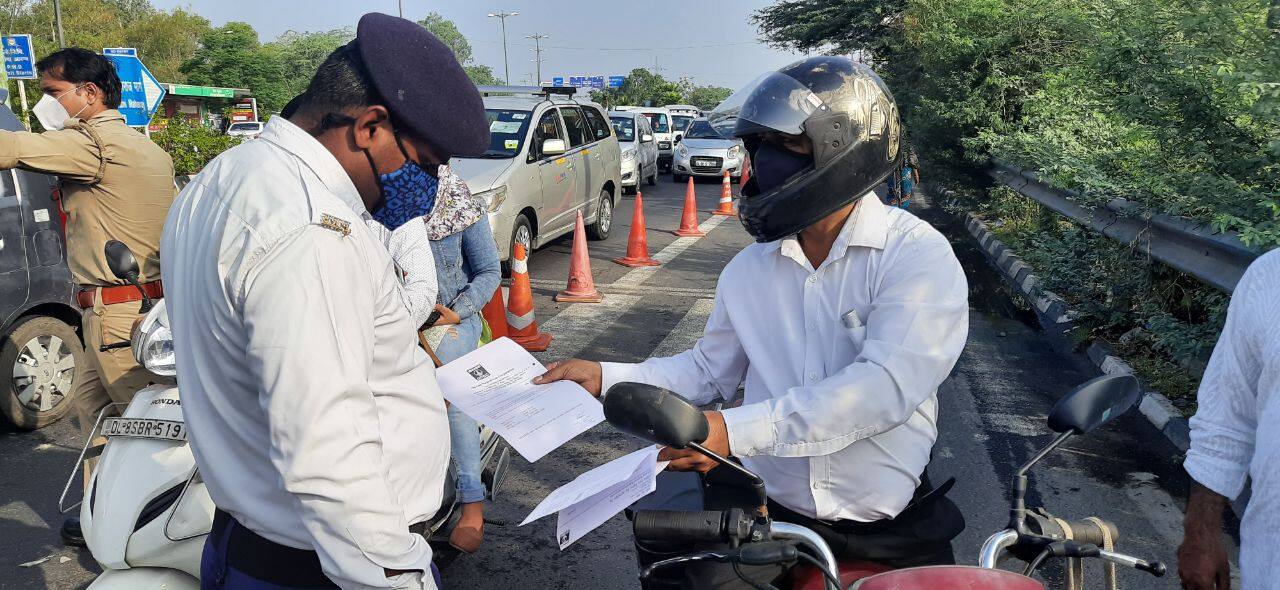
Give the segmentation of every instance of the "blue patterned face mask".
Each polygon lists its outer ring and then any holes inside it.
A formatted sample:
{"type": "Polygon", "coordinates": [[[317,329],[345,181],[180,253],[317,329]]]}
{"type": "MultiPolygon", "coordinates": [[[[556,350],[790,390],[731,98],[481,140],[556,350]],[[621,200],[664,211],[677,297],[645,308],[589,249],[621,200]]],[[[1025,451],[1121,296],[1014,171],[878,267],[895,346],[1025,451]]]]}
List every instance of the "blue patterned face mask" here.
{"type": "MultiPolygon", "coordinates": [[[[372,217],[390,230],[394,230],[412,220],[427,215],[434,207],[439,180],[425,170],[408,155],[398,135],[396,135],[397,144],[406,160],[404,165],[392,172],[378,175],[379,185],[383,198],[383,203],[376,211],[372,212],[372,217]]],[[[377,175],[377,169],[370,155],[365,151],[371,167],[377,175]]]]}

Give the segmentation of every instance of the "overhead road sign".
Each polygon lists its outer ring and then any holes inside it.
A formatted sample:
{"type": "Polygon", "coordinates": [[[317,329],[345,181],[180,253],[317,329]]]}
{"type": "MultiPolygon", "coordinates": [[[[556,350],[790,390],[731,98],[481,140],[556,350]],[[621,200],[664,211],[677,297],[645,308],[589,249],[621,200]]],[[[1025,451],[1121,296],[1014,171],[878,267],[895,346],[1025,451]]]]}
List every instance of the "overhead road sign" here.
{"type": "Polygon", "coordinates": [[[139,59],[135,48],[103,48],[103,55],[113,63],[121,82],[121,103],[118,109],[124,116],[129,126],[146,126],[159,106],[166,93],[165,89],[139,59]]]}
{"type": "Polygon", "coordinates": [[[17,34],[0,37],[3,48],[4,61],[6,74],[9,79],[36,79],[34,52],[30,34],[17,34]]]}
{"type": "Polygon", "coordinates": [[[612,88],[618,88],[622,87],[625,82],[625,76],[609,76],[607,82],[607,87],[612,88]]]}

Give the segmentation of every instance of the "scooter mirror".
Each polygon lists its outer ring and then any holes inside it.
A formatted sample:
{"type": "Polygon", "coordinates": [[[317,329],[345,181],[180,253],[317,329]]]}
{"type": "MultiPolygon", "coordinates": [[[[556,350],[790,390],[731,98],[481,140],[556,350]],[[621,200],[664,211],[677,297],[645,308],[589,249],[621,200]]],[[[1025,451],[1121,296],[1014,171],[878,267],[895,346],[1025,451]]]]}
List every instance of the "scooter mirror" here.
{"type": "Polygon", "coordinates": [[[112,273],[119,279],[129,281],[138,276],[139,267],[129,248],[124,243],[114,240],[106,241],[104,248],[105,261],[112,273]]]}
{"type": "Polygon", "coordinates": [[[709,427],[704,414],[683,398],[665,389],[655,386],[631,382],[622,382],[611,387],[604,397],[603,408],[605,417],[609,423],[623,432],[650,442],[680,449],[686,448],[692,443],[700,443],[708,437],[709,427]]]}
{"type": "Polygon", "coordinates": [[[1089,381],[1079,386],[1059,400],[1048,416],[1048,425],[1053,431],[1061,433],[1085,434],[1101,426],[1113,418],[1122,414],[1132,407],[1137,401],[1140,393],[1137,379],[1130,375],[1105,375],[1089,381]]]}

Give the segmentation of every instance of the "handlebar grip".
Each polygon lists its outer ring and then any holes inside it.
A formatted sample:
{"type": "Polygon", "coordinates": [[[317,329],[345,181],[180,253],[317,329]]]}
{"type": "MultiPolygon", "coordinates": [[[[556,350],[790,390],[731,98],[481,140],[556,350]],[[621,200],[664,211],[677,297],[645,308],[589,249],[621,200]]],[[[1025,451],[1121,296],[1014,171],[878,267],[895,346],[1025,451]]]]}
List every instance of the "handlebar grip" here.
{"type": "MultiPolygon", "coordinates": [[[[1097,523],[1091,520],[1074,520],[1067,522],[1072,531],[1072,540],[1081,544],[1091,544],[1100,547],[1106,546],[1103,532],[1099,527],[1097,523]]],[[[1109,530],[1111,540],[1113,544],[1120,540],[1117,526],[1109,521],[1101,521],[1109,530]]]]}
{"type": "Polygon", "coordinates": [[[724,511],[699,511],[641,510],[636,512],[633,523],[633,531],[636,538],[643,541],[670,541],[715,542],[720,541],[725,537],[726,531],[725,521],[726,515],[724,511]]]}

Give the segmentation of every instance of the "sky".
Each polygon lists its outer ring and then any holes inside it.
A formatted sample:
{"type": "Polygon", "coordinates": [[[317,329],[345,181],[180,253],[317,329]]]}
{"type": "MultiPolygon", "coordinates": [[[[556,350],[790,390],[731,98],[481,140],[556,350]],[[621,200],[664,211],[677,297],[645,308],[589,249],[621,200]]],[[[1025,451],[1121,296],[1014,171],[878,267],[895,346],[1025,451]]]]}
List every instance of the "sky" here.
{"type": "MultiPolygon", "coordinates": [[[[623,2],[591,0],[401,0],[405,18],[419,19],[433,10],[454,21],[473,46],[475,62],[492,67],[499,78],[503,78],[503,45],[499,19],[485,16],[500,11],[520,13],[506,19],[508,56],[511,84],[528,84],[535,69],[533,41],[524,36],[544,33],[542,77],[581,75],[625,75],[636,67],[655,68],[668,80],[688,76],[696,84],[740,88],[763,72],[785,65],[803,56],[771,48],[758,40],[758,33],[750,18],[753,11],[772,2],[765,0],[635,0],[623,2]]],[[[230,21],[244,21],[253,26],[265,43],[288,31],[321,31],[355,25],[362,13],[373,11],[397,14],[397,0],[151,0],[154,6],[165,9],[181,7],[196,11],[218,26],[230,21]]]]}

